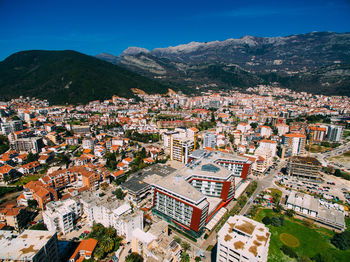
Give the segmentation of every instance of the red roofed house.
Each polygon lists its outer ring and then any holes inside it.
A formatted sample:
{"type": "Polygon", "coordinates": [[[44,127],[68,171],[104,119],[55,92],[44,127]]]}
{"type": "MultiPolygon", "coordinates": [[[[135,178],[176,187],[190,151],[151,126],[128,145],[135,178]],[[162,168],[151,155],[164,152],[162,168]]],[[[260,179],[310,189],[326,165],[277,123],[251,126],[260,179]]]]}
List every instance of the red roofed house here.
{"type": "Polygon", "coordinates": [[[71,257],[70,256],[69,262],[81,262],[85,260],[86,259],[90,259],[95,248],[98,242],[98,241],[92,238],[88,238],[90,239],[82,240],[76,249],[71,257]]]}
{"type": "Polygon", "coordinates": [[[37,161],[33,161],[35,162],[31,162],[27,164],[26,164],[19,168],[19,171],[23,173],[24,174],[36,173],[37,171],[41,169],[41,166],[39,162],[37,161]]]}
{"type": "Polygon", "coordinates": [[[8,165],[4,165],[0,167],[0,181],[1,181],[7,176],[12,177],[10,178],[14,178],[16,175],[17,171],[12,167],[8,165]]]}
{"type": "Polygon", "coordinates": [[[17,201],[19,205],[27,205],[27,201],[30,200],[35,200],[37,201],[40,208],[43,209],[48,202],[53,201],[57,201],[58,199],[57,191],[47,185],[44,184],[40,181],[32,181],[24,185],[24,190],[22,194],[17,198],[17,201]]]}
{"type": "Polygon", "coordinates": [[[8,226],[14,227],[17,230],[22,228],[26,226],[29,221],[30,217],[25,207],[19,207],[14,204],[8,204],[6,203],[1,206],[0,207],[0,222],[4,223],[8,226]]]}

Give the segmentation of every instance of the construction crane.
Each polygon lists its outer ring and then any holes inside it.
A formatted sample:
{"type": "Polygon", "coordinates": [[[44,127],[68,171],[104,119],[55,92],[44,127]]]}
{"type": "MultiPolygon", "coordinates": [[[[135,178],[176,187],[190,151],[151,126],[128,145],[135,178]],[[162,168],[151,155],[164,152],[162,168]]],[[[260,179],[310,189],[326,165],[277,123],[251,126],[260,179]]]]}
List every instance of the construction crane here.
{"type": "Polygon", "coordinates": [[[314,132],[312,131],[311,130],[310,137],[309,146],[308,153],[308,157],[310,157],[311,148],[313,141],[314,132]]]}

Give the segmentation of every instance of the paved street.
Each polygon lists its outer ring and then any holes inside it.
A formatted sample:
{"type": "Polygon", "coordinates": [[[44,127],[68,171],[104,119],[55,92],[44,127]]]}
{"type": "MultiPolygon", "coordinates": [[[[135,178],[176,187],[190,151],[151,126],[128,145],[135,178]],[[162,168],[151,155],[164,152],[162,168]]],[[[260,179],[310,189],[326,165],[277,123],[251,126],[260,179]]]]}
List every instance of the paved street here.
{"type": "Polygon", "coordinates": [[[257,188],[252,195],[248,200],[247,203],[242,209],[240,213],[240,215],[242,215],[246,214],[255,198],[257,197],[259,193],[267,188],[272,187],[273,185],[274,176],[278,174],[279,171],[280,173],[281,168],[285,166],[285,162],[283,161],[281,161],[274,170],[271,171],[271,173],[259,179],[259,178],[256,180],[258,184],[257,188]]]}

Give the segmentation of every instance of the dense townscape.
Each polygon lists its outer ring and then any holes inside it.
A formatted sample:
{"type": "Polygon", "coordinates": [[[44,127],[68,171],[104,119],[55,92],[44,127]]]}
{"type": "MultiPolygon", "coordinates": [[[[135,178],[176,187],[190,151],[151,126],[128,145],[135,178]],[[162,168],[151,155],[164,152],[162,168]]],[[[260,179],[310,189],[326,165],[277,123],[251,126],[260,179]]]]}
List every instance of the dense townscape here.
{"type": "Polygon", "coordinates": [[[349,261],[350,253],[349,209],[350,205],[350,97],[317,95],[266,85],[247,88],[246,92],[207,90],[194,97],[170,90],[167,94],[149,94],[134,88],[135,98],[112,97],[108,100],[92,101],[86,104],[54,106],[47,101],[29,97],[21,97],[0,103],[0,247],[0,261],[247,261],[349,261]]]}

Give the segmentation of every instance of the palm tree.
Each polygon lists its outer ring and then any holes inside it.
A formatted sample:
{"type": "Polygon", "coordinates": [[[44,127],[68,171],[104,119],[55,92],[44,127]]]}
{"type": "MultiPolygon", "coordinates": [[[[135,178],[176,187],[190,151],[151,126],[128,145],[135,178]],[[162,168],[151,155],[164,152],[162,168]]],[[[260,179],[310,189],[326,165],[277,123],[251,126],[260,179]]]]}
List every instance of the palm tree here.
{"type": "Polygon", "coordinates": [[[111,238],[113,238],[115,235],[115,229],[111,227],[109,227],[108,229],[107,227],[106,234],[107,236],[111,238]]]}
{"type": "Polygon", "coordinates": [[[143,262],[143,257],[139,254],[135,252],[132,252],[131,254],[126,257],[125,262],[143,262]]]}
{"type": "Polygon", "coordinates": [[[189,262],[190,261],[189,254],[185,253],[187,252],[182,252],[181,255],[181,262],[189,262]]]}
{"type": "Polygon", "coordinates": [[[182,250],[183,248],[184,253],[188,251],[190,248],[191,247],[189,243],[185,242],[182,242],[181,244],[182,250]]]}
{"type": "Polygon", "coordinates": [[[100,247],[98,247],[94,250],[94,254],[93,256],[98,260],[99,260],[104,257],[105,253],[103,249],[101,248],[103,247],[98,246],[100,247]]]}
{"type": "Polygon", "coordinates": [[[112,251],[114,248],[114,244],[115,244],[113,239],[109,237],[107,237],[103,239],[101,245],[104,251],[104,252],[108,253],[112,251]]]}

